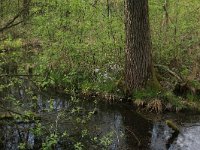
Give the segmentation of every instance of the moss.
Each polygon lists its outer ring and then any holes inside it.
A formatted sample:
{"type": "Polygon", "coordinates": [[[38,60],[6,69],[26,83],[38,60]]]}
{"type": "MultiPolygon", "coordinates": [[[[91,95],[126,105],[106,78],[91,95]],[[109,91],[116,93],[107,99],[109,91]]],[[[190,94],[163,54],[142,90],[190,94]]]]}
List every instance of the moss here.
{"type": "Polygon", "coordinates": [[[170,128],[174,131],[171,136],[167,141],[166,146],[167,149],[169,149],[171,145],[176,139],[178,136],[180,132],[179,128],[170,120],[166,120],[166,123],[168,126],[170,128]]]}
{"type": "Polygon", "coordinates": [[[147,83],[147,87],[152,88],[152,89],[160,91],[163,90],[162,87],[157,78],[156,72],[154,67],[153,66],[152,64],[152,75],[151,79],[149,79],[147,83]]]}
{"type": "Polygon", "coordinates": [[[167,120],[165,121],[167,125],[167,126],[173,130],[174,130],[175,133],[179,133],[180,132],[179,128],[175,125],[176,124],[171,121],[172,120],[167,120]]]}

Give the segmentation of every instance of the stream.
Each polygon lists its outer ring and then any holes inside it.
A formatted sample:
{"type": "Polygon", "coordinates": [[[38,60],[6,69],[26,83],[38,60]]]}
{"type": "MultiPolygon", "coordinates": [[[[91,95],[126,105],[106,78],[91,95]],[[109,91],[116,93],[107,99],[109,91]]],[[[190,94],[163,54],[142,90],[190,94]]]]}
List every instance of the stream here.
{"type": "MultiPolygon", "coordinates": [[[[52,94],[54,92],[32,93],[34,99],[28,96],[25,89],[11,90],[11,94],[19,100],[20,105],[23,109],[19,110],[22,112],[30,109],[41,116],[40,122],[44,127],[46,132],[42,135],[38,136],[33,130],[36,125],[36,121],[28,122],[22,121],[19,119],[15,121],[11,119],[0,119],[0,149],[5,150],[15,150],[19,149],[20,143],[25,143],[29,146],[24,149],[41,149],[42,145],[47,138],[48,132],[52,133],[57,132],[62,133],[67,131],[69,134],[78,133],[78,128],[83,128],[87,127],[90,137],[95,137],[102,138],[106,135],[110,135],[108,140],[100,140],[101,143],[109,142],[109,146],[105,149],[116,150],[147,150],[145,149],[154,150],[200,150],[200,115],[188,113],[166,113],[161,115],[157,115],[149,113],[141,113],[135,108],[127,104],[109,104],[104,102],[98,101],[95,103],[91,100],[83,100],[81,99],[77,102],[71,102],[71,98],[67,96],[52,94]],[[85,125],[76,125],[73,123],[69,123],[69,114],[68,110],[74,111],[74,108],[80,108],[81,111],[77,111],[81,114],[87,114],[95,108],[95,110],[91,118],[85,125]],[[176,123],[180,129],[179,135],[171,141],[170,140],[174,131],[165,124],[165,119],[169,119],[176,123]],[[62,111],[65,115],[65,117],[61,117],[57,114],[62,111]]],[[[58,140],[52,149],[61,150],[70,149],[74,149],[73,146],[74,143],[70,141],[58,140]]],[[[100,147],[96,147],[88,142],[84,142],[88,139],[79,134],[77,135],[75,139],[86,143],[88,149],[101,149],[100,147]]],[[[0,113],[3,113],[4,109],[0,109],[0,113]]],[[[78,118],[75,114],[74,118],[78,118]]],[[[6,105],[10,105],[10,103],[6,105]]]]}

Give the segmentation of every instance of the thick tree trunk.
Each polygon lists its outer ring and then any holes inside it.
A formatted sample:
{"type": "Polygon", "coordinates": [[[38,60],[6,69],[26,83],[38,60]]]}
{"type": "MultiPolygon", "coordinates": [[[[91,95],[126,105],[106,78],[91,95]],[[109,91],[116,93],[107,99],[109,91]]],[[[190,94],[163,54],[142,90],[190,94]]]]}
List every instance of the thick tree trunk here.
{"type": "Polygon", "coordinates": [[[126,91],[129,94],[134,90],[142,88],[146,86],[147,82],[152,76],[153,75],[152,70],[153,72],[152,65],[151,45],[150,28],[149,22],[148,5],[148,0],[125,0],[125,19],[126,41],[126,46],[125,53],[126,57],[125,62],[125,79],[126,91]]]}

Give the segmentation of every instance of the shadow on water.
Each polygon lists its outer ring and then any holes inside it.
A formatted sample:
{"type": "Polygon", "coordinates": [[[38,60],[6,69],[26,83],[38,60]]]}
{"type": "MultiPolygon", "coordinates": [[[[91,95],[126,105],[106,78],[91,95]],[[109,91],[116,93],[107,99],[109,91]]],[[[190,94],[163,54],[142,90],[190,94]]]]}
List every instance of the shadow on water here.
{"type": "MultiPolygon", "coordinates": [[[[150,121],[146,119],[137,112],[134,107],[124,104],[108,104],[99,102],[97,105],[90,101],[80,101],[79,105],[83,108],[85,112],[90,111],[95,107],[96,111],[87,125],[89,132],[92,133],[92,137],[102,137],[108,133],[112,133],[111,137],[112,141],[108,149],[115,150],[144,150],[148,149],[157,150],[167,150],[165,149],[176,150],[178,149],[183,150],[198,150],[200,146],[200,116],[191,116],[183,114],[177,115],[170,114],[164,115],[164,118],[176,118],[177,122],[179,122],[181,132],[171,141],[173,135],[173,131],[165,123],[164,119],[154,121],[150,121]]],[[[63,118],[58,121],[58,114],[62,109],[66,112],[71,108],[76,106],[76,104],[69,101],[70,98],[57,95],[50,96],[50,92],[39,94],[32,93],[33,99],[27,94],[25,88],[16,90],[11,90],[11,94],[16,96],[20,100],[23,107],[22,111],[30,109],[40,115],[42,119],[40,121],[45,128],[44,130],[48,131],[52,129],[52,124],[56,125],[55,133],[58,129],[60,132],[69,131],[72,135],[79,126],[75,127],[73,123],[68,123],[68,120],[63,118]]],[[[47,139],[46,134],[38,136],[33,131],[36,125],[36,121],[30,122],[26,122],[18,120],[6,119],[0,119],[0,149],[5,150],[14,150],[19,149],[19,146],[26,145],[25,149],[41,149],[43,142],[47,139]]],[[[53,148],[58,150],[67,149],[73,149],[73,144],[69,141],[64,141],[60,140],[53,148]]],[[[87,143],[87,149],[95,149],[95,147],[90,146],[90,143],[87,143]]],[[[79,140],[84,140],[79,133],[77,136],[79,140]]],[[[0,109],[1,114],[4,111],[0,109]]]]}

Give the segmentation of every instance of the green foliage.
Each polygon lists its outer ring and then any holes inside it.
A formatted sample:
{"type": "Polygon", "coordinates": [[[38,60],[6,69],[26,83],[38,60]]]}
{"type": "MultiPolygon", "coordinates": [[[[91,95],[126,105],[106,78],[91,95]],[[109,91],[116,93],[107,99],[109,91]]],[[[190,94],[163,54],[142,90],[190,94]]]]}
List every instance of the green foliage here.
{"type": "Polygon", "coordinates": [[[81,142],[79,142],[74,145],[75,150],[82,150],[83,148],[83,146],[81,142]]]}
{"type": "Polygon", "coordinates": [[[57,144],[58,140],[58,136],[55,134],[50,134],[50,136],[48,137],[46,137],[46,139],[45,143],[42,143],[42,149],[44,150],[48,150],[53,149],[53,145],[54,146],[57,144]]]}
{"type": "MultiPolygon", "coordinates": [[[[122,50],[124,46],[123,38],[123,24],[121,16],[117,15],[115,11],[119,12],[116,8],[110,18],[106,16],[106,7],[103,2],[99,2],[97,6],[93,6],[92,1],[67,0],[65,1],[50,2],[46,3],[47,2],[40,1],[41,8],[35,8],[39,14],[34,17],[32,21],[34,25],[32,27],[34,34],[32,34],[44,42],[43,45],[43,51],[36,61],[39,62],[37,71],[43,74],[49,71],[50,77],[44,84],[53,84],[57,85],[61,84],[71,89],[72,85],[77,88],[83,87],[83,88],[89,89],[91,85],[93,89],[100,89],[107,87],[102,85],[95,87],[94,85],[100,84],[104,78],[94,75],[95,69],[99,69],[103,72],[107,72],[113,65],[117,65],[119,69],[123,59],[122,50]],[[42,15],[40,15],[39,11],[42,11],[42,15]],[[49,22],[48,24],[44,24],[45,22],[49,22]],[[100,82],[97,81],[101,78],[100,82]],[[116,54],[114,56],[110,54],[116,54]]],[[[118,68],[117,73],[121,72],[118,68]]]]}
{"type": "Polygon", "coordinates": [[[19,143],[21,144],[17,147],[21,150],[25,150],[26,148],[26,144],[24,143],[19,143]]]}
{"type": "Polygon", "coordinates": [[[43,127],[41,123],[37,120],[36,119],[35,128],[30,131],[37,137],[39,137],[43,134],[42,130],[43,132],[43,127]]]}
{"type": "MultiPolygon", "coordinates": [[[[30,63],[35,65],[34,72],[42,76],[36,78],[38,85],[44,88],[51,87],[60,87],[57,89],[66,89],[69,94],[72,89],[80,90],[84,92],[93,91],[97,91],[111,93],[124,93],[119,91],[116,84],[123,74],[124,62],[124,44],[125,39],[124,26],[124,4],[122,0],[110,0],[109,8],[106,0],[95,2],[91,0],[62,0],[51,1],[33,0],[30,9],[30,14],[34,14],[29,21],[28,25],[11,28],[7,35],[3,34],[0,44],[0,49],[16,49],[10,53],[0,53],[2,59],[4,64],[13,61],[18,63],[19,70],[22,74],[26,72],[26,64],[30,63]],[[39,50],[34,44],[31,46],[22,46],[28,44],[33,43],[38,40],[40,44],[39,50]],[[26,39],[30,39],[28,43],[26,39]],[[26,55],[27,59],[24,59],[26,55]]],[[[183,77],[189,76],[191,70],[191,66],[198,58],[199,49],[198,44],[199,38],[198,34],[200,30],[199,25],[198,13],[199,3],[197,0],[175,1],[169,0],[167,10],[168,16],[165,16],[165,12],[163,8],[164,1],[156,0],[149,0],[150,12],[150,20],[152,32],[153,50],[154,62],[169,65],[174,70],[178,70],[183,77]]],[[[10,9],[3,9],[2,26],[17,12],[23,7],[22,2],[14,1],[12,6],[7,2],[3,1],[2,5],[10,9]]]]}
{"type": "Polygon", "coordinates": [[[200,40],[198,34],[200,30],[199,25],[198,14],[199,2],[195,0],[195,1],[188,0],[184,1],[177,1],[169,0],[168,3],[167,14],[168,12],[168,19],[165,15],[165,12],[163,8],[164,1],[154,0],[150,0],[150,17],[152,32],[154,51],[155,59],[162,63],[165,61],[165,63],[169,63],[169,61],[175,58],[179,60],[181,63],[185,64],[190,62],[191,63],[195,57],[195,54],[199,53],[199,49],[196,42],[200,40]],[[188,51],[192,51],[193,55],[187,55],[188,51]]]}
{"type": "Polygon", "coordinates": [[[100,144],[105,147],[109,147],[107,146],[111,145],[112,141],[112,137],[115,136],[113,134],[115,133],[111,132],[101,138],[100,140],[100,144]]]}
{"type": "Polygon", "coordinates": [[[171,104],[173,108],[175,108],[176,111],[181,110],[187,107],[186,106],[185,104],[184,106],[183,99],[180,97],[175,96],[172,92],[166,92],[163,94],[163,98],[165,102],[171,104]]]}
{"type": "Polygon", "coordinates": [[[195,88],[196,89],[200,89],[200,82],[197,80],[194,80],[190,81],[191,86],[195,88]]]}
{"type": "Polygon", "coordinates": [[[140,100],[145,99],[146,100],[158,97],[160,95],[160,91],[159,91],[149,88],[141,90],[139,90],[134,92],[133,94],[133,98],[136,99],[142,99],[140,100]]]}

